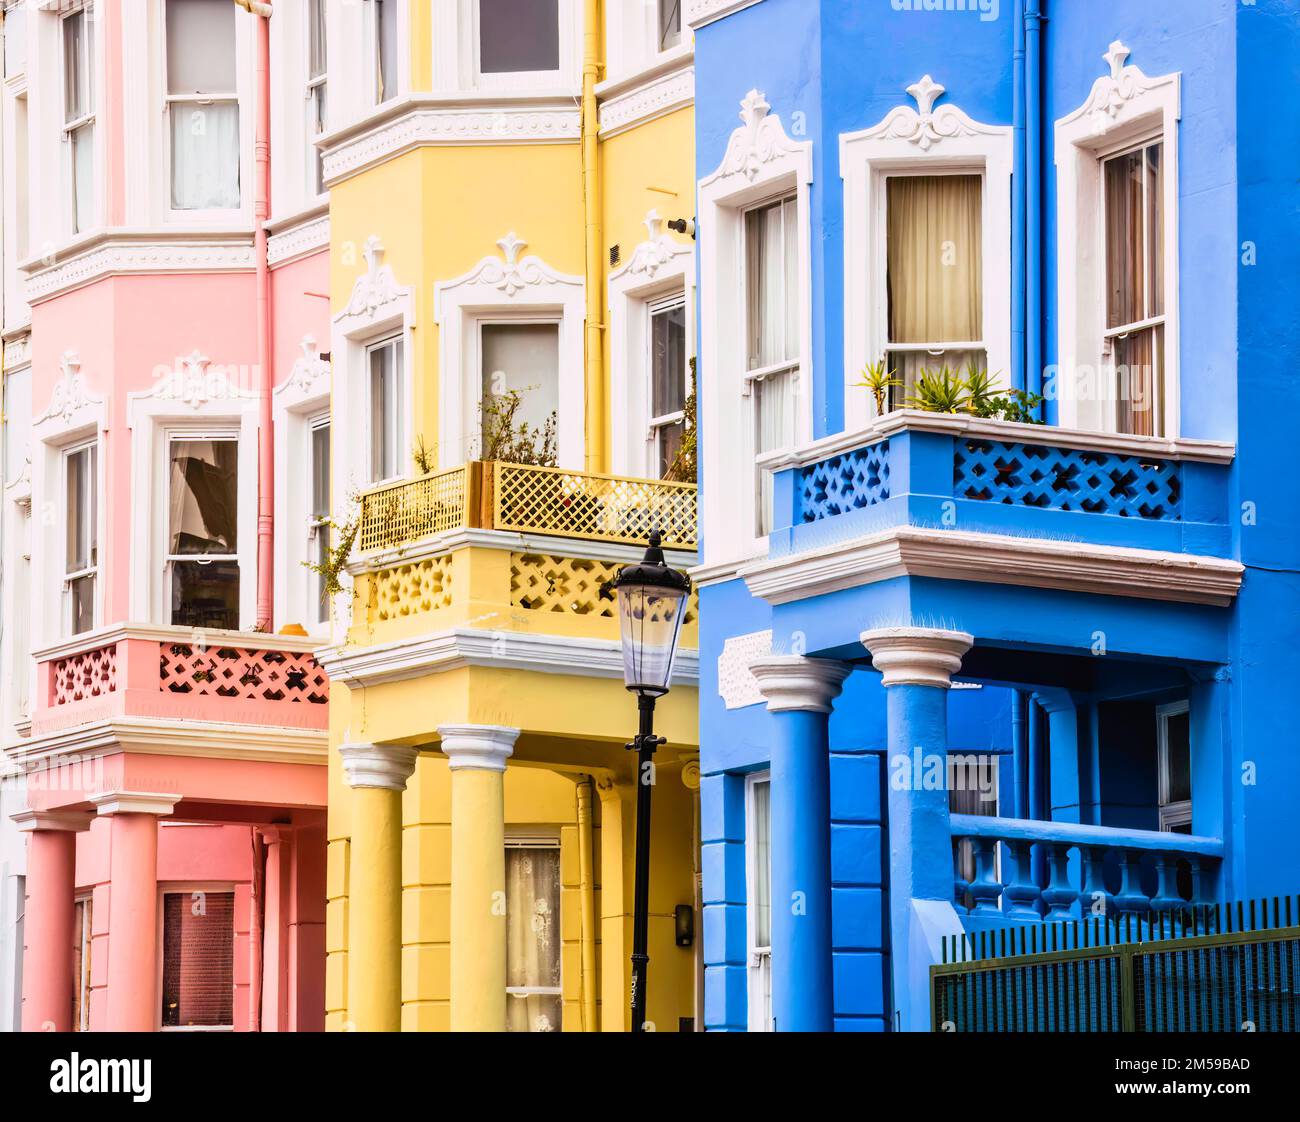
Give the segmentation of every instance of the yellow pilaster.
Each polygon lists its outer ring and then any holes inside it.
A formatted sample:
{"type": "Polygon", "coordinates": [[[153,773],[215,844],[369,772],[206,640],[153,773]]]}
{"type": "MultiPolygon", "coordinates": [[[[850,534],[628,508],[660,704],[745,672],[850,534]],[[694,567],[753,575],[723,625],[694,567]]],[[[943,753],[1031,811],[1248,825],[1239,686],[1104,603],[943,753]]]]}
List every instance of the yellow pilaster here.
{"type": "Polygon", "coordinates": [[[439,727],[442,748],[451,768],[451,1030],[501,1032],[506,1030],[507,932],[505,865],[504,770],[520,730],[491,725],[451,725],[439,727]]]}
{"type": "Polygon", "coordinates": [[[416,764],[416,748],[367,744],[344,744],[340,748],[348,784],[353,788],[351,818],[348,978],[348,1010],[350,1027],[358,1031],[401,1031],[402,791],[416,764]]]}

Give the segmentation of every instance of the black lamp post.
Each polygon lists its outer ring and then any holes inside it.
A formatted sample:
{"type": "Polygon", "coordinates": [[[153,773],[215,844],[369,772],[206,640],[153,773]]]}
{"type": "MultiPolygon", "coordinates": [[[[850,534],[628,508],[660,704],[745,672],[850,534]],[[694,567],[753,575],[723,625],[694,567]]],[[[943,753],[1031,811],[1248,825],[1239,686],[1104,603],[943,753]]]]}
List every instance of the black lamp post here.
{"type": "Polygon", "coordinates": [[[646,1002],[648,898],[652,772],[651,763],[656,747],[665,741],[652,733],[655,699],[668,692],[677,642],[691,586],[689,576],[665,564],[659,531],[652,531],[643,561],[623,567],[613,584],[617,592],[626,688],[638,695],[639,733],[626,748],[637,751],[637,788],[631,1005],[633,1033],[644,1031],[646,1002]]]}

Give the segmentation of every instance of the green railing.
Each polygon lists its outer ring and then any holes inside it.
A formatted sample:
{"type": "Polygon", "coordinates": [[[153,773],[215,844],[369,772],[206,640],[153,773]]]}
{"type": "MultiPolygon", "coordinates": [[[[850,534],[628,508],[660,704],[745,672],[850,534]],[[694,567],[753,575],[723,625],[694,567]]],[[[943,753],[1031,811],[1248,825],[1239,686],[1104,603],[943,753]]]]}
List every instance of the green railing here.
{"type": "Polygon", "coordinates": [[[944,942],[944,962],[931,967],[932,1024],[935,1031],[961,1032],[1054,1031],[1112,1032],[1295,1031],[1300,1028],[1300,896],[1066,923],[1028,924],[959,936],[944,942]]]}

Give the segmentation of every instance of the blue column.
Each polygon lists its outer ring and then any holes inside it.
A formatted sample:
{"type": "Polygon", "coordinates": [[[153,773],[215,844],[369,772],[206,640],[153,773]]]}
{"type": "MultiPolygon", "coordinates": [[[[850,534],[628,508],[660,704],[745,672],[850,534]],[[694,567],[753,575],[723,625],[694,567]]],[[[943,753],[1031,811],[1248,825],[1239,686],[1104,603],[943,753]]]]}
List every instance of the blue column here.
{"type": "Polygon", "coordinates": [[[922,1032],[930,1028],[929,966],[937,960],[941,939],[963,930],[954,906],[953,859],[947,775],[947,697],[952,677],[973,640],[966,632],[902,626],[864,632],[862,638],[886,687],[888,736],[888,839],[890,858],[889,894],[893,999],[898,1028],[922,1032]]]}
{"type": "Polygon", "coordinates": [[[832,964],[828,717],[832,702],[850,668],[842,663],[780,655],[757,660],[750,668],[766,698],[771,716],[771,915],[773,1020],[777,1031],[832,1031],[834,1002],[832,964]]]}

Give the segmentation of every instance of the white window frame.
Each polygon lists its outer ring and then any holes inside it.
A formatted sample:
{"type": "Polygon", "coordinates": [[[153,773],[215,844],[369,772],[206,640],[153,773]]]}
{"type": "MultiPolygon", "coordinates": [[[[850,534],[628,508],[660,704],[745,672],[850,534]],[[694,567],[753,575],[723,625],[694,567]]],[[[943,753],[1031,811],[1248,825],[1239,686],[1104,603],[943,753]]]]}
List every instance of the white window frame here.
{"type": "MultiPolygon", "coordinates": [[[[563,929],[562,925],[563,897],[563,882],[561,877],[560,888],[560,914],[555,915],[556,929],[560,934],[561,942],[560,964],[561,972],[561,982],[559,986],[531,987],[506,987],[507,1000],[510,996],[521,996],[542,995],[559,997],[563,1008],[563,929]]],[[[508,834],[505,839],[505,849],[537,849],[554,850],[559,856],[559,862],[562,872],[563,862],[561,840],[553,835],[508,834]]],[[[562,1021],[555,1031],[562,1031],[562,1021]]]]}
{"type": "MultiPolygon", "coordinates": [[[[251,218],[254,192],[252,188],[254,117],[246,108],[253,103],[254,77],[252,73],[254,20],[241,18],[245,13],[236,8],[234,23],[234,41],[236,87],[233,92],[216,97],[201,97],[194,95],[171,95],[168,90],[166,21],[167,0],[158,0],[158,43],[154,63],[154,79],[161,103],[155,146],[157,157],[157,209],[167,223],[182,225],[222,223],[251,218]],[[172,106],[178,104],[211,104],[218,101],[236,103],[239,111],[240,204],[234,208],[177,209],[172,206],[172,106]]],[[[128,207],[129,203],[131,170],[128,165],[128,207]]]]}
{"type": "MultiPolygon", "coordinates": [[[[1190,713],[1190,704],[1185,700],[1156,706],[1157,734],[1159,831],[1171,833],[1176,826],[1192,827],[1192,799],[1173,802],[1169,801],[1170,773],[1168,730],[1168,717],[1190,713]]],[[[1189,746],[1189,777],[1191,763],[1189,746]]]]}
{"type": "Polygon", "coordinates": [[[365,346],[364,437],[367,487],[379,487],[406,478],[409,473],[410,441],[403,438],[411,431],[410,419],[406,413],[410,398],[405,390],[408,380],[409,364],[406,351],[407,345],[404,333],[395,331],[369,341],[365,346]],[[397,471],[393,474],[375,478],[374,464],[376,451],[373,440],[374,424],[374,399],[372,389],[371,357],[373,353],[400,344],[401,362],[397,369],[399,394],[395,402],[397,439],[402,442],[396,452],[397,471]]]}
{"type": "Polygon", "coordinates": [[[944,89],[927,76],[907,88],[918,104],[898,106],[873,127],[840,135],[840,171],[843,181],[844,217],[844,414],[846,431],[860,430],[872,422],[875,411],[870,393],[852,384],[866,364],[880,360],[887,350],[908,349],[888,342],[887,245],[887,178],[906,175],[976,174],[981,176],[983,341],[946,341],[951,349],[984,349],[988,372],[997,387],[1009,388],[1011,360],[1011,303],[1009,261],[1011,237],[1011,177],[1013,161],[1013,128],[978,123],[951,102],[933,106],[944,89]]]}
{"type": "Polygon", "coordinates": [[[258,397],[256,390],[242,388],[239,378],[192,356],[179,364],[182,368],[159,378],[150,390],[129,393],[127,407],[131,438],[130,569],[129,604],[130,618],[170,627],[171,599],[170,568],[166,561],[168,546],[168,449],[172,435],[238,433],[238,557],[240,568],[240,629],[256,620],[258,397]]]}
{"type": "Polygon", "coordinates": [[[583,277],[559,274],[537,256],[517,257],[525,244],[511,234],[499,240],[504,257],[488,255],[462,277],[435,285],[434,308],[439,330],[440,368],[442,372],[438,462],[442,468],[454,467],[480,454],[478,403],[481,395],[480,324],[502,322],[553,322],[559,325],[559,373],[557,423],[557,464],[572,471],[584,470],[585,373],[584,368],[585,283],[583,277]]]}
{"type": "Polygon", "coordinates": [[[712,451],[703,458],[703,489],[709,493],[734,495],[734,502],[705,504],[704,564],[730,564],[766,554],[768,538],[755,534],[754,516],[759,492],[756,473],[738,493],[733,466],[739,463],[755,464],[753,398],[743,392],[754,372],[747,371],[746,297],[744,289],[745,212],[756,205],[794,192],[797,206],[799,261],[798,275],[800,344],[797,380],[794,390],[796,447],[812,437],[811,266],[810,194],[813,177],[811,141],[792,141],[760,92],[753,89],[741,102],[742,125],[732,133],[721,166],[698,182],[701,346],[697,385],[702,381],[700,418],[701,443],[712,451]]]}
{"type": "Polygon", "coordinates": [[[167,626],[188,626],[176,623],[170,618],[175,564],[188,562],[207,563],[235,563],[239,568],[240,607],[238,627],[242,627],[247,616],[243,608],[245,586],[250,579],[256,585],[256,570],[245,566],[246,547],[244,541],[245,533],[256,533],[256,524],[245,524],[242,509],[237,509],[237,528],[238,550],[231,554],[176,554],[171,551],[170,533],[167,516],[171,497],[171,448],[174,443],[208,442],[233,442],[236,446],[237,480],[237,508],[242,507],[242,492],[247,485],[243,481],[246,457],[240,444],[241,434],[239,427],[197,428],[187,425],[165,428],[161,445],[162,458],[159,477],[163,501],[163,517],[159,520],[163,538],[161,545],[164,570],[162,590],[165,601],[158,619],[167,626]]]}
{"type": "Polygon", "coordinates": [[[461,50],[461,69],[469,88],[486,92],[552,91],[558,88],[576,86],[580,78],[580,60],[581,14],[576,0],[558,0],[558,66],[550,70],[497,73],[484,73],[480,71],[479,28],[479,0],[456,0],[461,50]]]}
{"type": "Polygon", "coordinates": [[[659,42],[658,0],[641,0],[635,3],[606,3],[604,13],[607,79],[620,81],[639,71],[683,54],[688,55],[694,52],[692,32],[687,23],[687,0],[676,0],[682,8],[681,30],[678,43],[660,51],[659,42]]]}
{"type": "Polygon", "coordinates": [[[103,500],[102,482],[104,474],[101,463],[101,445],[97,434],[91,437],[70,443],[61,449],[61,492],[63,564],[60,569],[62,585],[62,634],[72,637],[72,583],[88,577],[93,579],[91,626],[85,631],[93,631],[101,623],[101,600],[102,602],[99,528],[103,523],[100,512],[103,500]],[[73,514],[67,504],[69,478],[69,461],[72,456],[86,451],[93,452],[92,470],[95,486],[95,500],[93,514],[95,521],[95,562],[74,572],[68,570],[70,562],[67,556],[67,528],[73,514]]]}
{"type": "Polygon", "coordinates": [[[618,475],[650,478],[657,475],[651,426],[652,393],[650,352],[651,342],[650,310],[656,305],[670,299],[684,299],[686,310],[686,355],[688,371],[696,346],[694,252],[691,242],[681,243],[663,231],[664,222],[656,210],[650,210],[645,221],[650,237],[635,248],[625,263],[608,275],[608,291],[610,364],[611,470],[618,475]]]}
{"type": "MultiPolygon", "coordinates": [[[[685,414],[684,408],[660,415],[655,415],[653,401],[654,388],[653,323],[656,315],[679,308],[683,311],[684,330],[689,329],[689,318],[686,313],[686,292],[678,292],[648,302],[646,311],[648,326],[645,342],[647,350],[646,360],[646,399],[645,408],[648,414],[647,452],[648,460],[646,478],[658,478],[661,459],[658,440],[662,429],[677,423],[684,422],[685,414]]],[[[689,397],[692,387],[692,383],[689,365],[690,351],[689,341],[684,338],[683,366],[685,377],[684,398],[689,397]]]]}
{"type": "MultiPolygon", "coordinates": [[[[76,353],[68,350],[61,358],[62,374],[53,389],[46,410],[32,422],[32,591],[30,649],[36,651],[68,637],[68,609],[63,587],[67,527],[63,518],[44,519],[35,512],[65,509],[64,451],[96,441],[98,572],[111,572],[112,542],[108,537],[106,510],[112,498],[106,489],[105,436],[108,420],[104,399],[90,390],[76,353]]],[[[103,620],[105,580],[96,579],[95,621],[103,620]]]]}
{"type": "MultiPolygon", "coordinates": [[[[770,811],[771,773],[767,770],[748,774],[745,779],[745,858],[746,880],[746,958],[748,1032],[775,1032],[770,1009],[765,1023],[760,1011],[764,1002],[764,977],[769,991],[772,977],[771,947],[759,947],[755,941],[755,916],[750,904],[753,900],[757,876],[756,857],[752,843],[756,813],[755,787],[766,783],[769,788],[769,839],[771,835],[770,811]],[[762,969],[766,960],[766,977],[762,969]]],[[[769,897],[771,884],[769,867],[769,897]]]]}
{"type": "Polygon", "coordinates": [[[67,231],[73,237],[84,235],[98,225],[99,212],[98,185],[99,138],[96,123],[96,107],[98,103],[98,80],[99,68],[96,53],[100,36],[94,33],[96,17],[92,0],[87,1],[59,14],[60,95],[61,141],[66,190],[64,198],[68,209],[67,231]],[[83,18],[83,57],[78,60],[79,80],[87,91],[88,111],[72,121],[67,120],[66,91],[68,60],[65,53],[65,23],[75,17],[83,18]],[[91,129],[91,199],[89,203],[89,220],[84,230],[77,222],[76,169],[73,153],[73,134],[87,127],[91,129]]]}
{"type": "Polygon", "coordinates": [[[394,6],[397,19],[397,73],[394,78],[395,87],[390,97],[379,101],[378,91],[379,69],[379,7],[375,0],[365,0],[364,24],[365,70],[367,85],[363,101],[369,112],[390,105],[401,97],[408,88],[409,50],[407,5],[400,0],[381,0],[386,4],[394,6]]]}
{"type": "MultiPolygon", "coordinates": [[[[277,485],[275,498],[276,522],[284,531],[275,535],[276,562],[275,599],[277,630],[286,624],[299,623],[312,637],[329,638],[331,622],[315,620],[317,575],[305,569],[305,563],[315,560],[314,545],[318,534],[329,533],[329,528],[317,526],[310,516],[312,480],[302,472],[302,464],[310,464],[313,431],[320,423],[331,421],[331,363],[321,355],[314,336],[308,333],[301,342],[303,353],[284,382],[273,391],[277,485]]],[[[330,511],[335,509],[332,477],[330,511]]]]}
{"type": "Polygon", "coordinates": [[[307,162],[305,191],[306,197],[320,199],[328,193],[324,185],[322,155],[315,142],[328,131],[329,95],[329,51],[330,33],[328,0],[307,0],[304,12],[303,45],[306,110],[305,124],[307,162]],[[312,7],[320,4],[325,54],[325,70],[319,75],[311,74],[312,56],[312,7]],[[324,112],[320,111],[323,100],[324,112]],[[316,127],[319,119],[321,127],[316,127]]]}
{"type": "Polygon", "coordinates": [[[1106,294],[1103,160],[1141,143],[1162,142],[1164,319],[1162,432],[1165,440],[1180,436],[1178,264],[1178,122],[1180,118],[1180,73],[1148,77],[1138,67],[1124,65],[1129,49],[1115,41],[1105,55],[1111,73],[1096,80],[1085,103],[1055,122],[1058,229],[1077,231],[1077,237],[1060,239],[1057,256],[1059,364],[1054,378],[1061,426],[1113,433],[1117,428],[1114,365],[1105,342],[1106,294]]]}
{"type": "Polygon", "coordinates": [[[157,916],[156,943],[158,949],[156,967],[156,986],[154,999],[156,1031],[172,1033],[233,1032],[235,1027],[233,1023],[236,1008],[235,993],[239,985],[233,979],[239,975],[237,969],[232,975],[232,1025],[206,1026],[162,1026],[162,995],[165,964],[165,897],[172,894],[192,897],[194,893],[229,893],[233,895],[232,922],[232,942],[237,948],[238,934],[239,885],[232,882],[192,883],[163,882],[158,885],[156,911],[157,916]]]}

